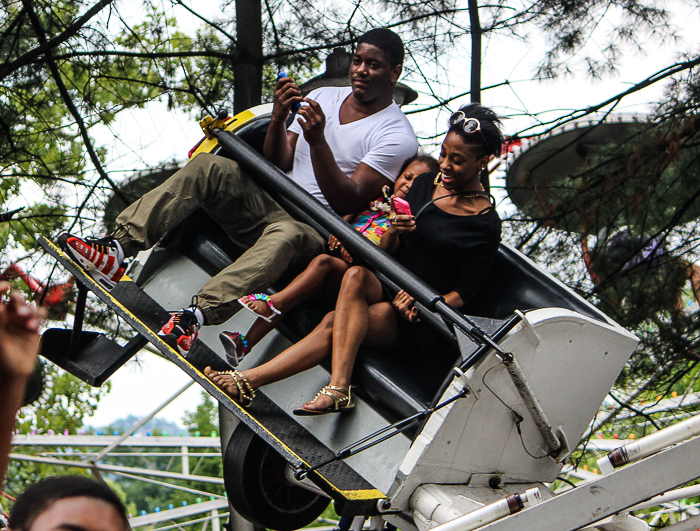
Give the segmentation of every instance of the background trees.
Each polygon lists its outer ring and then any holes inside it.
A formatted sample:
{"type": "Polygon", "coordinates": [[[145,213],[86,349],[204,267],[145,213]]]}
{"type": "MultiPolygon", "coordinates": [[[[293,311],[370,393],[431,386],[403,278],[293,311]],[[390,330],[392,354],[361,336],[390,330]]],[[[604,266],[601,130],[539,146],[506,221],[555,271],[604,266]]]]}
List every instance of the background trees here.
{"type": "Polygon", "coordinates": [[[406,109],[427,151],[436,147],[445,129],[445,114],[469,98],[493,105],[510,119],[505,126],[516,142],[546,135],[574,119],[589,118],[595,123],[651,89],[658,96],[650,120],[614,144],[586,154],[586,164],[539,185],[537,205],[513,205],[506,199],[498,173],[491,180],[507,221],[505,238],[641,337],[641,346],[612,397],[616,410],[641,409],[639,401],[673,392],[681,381],[694,388],[693,372],[697,363],[698,315],[692,311],[678,312],[678,294],[691,301],[688,266],[697,260],[698,176],[698,112],[700,85],[697,42],[679,43],[674,13],[687,8],[680,2],[573,0],[498,0],[487,4],[476,0],[400,0],[323,2],[312,0],[240,0],[222,3],[218,10],[184,0],[157,3],[149,2],[2,0],[0,8],[0,212],[26,206],[11,222],[0,222],[0,270],[12,261],[49,283],[65,281],[43,265],[35,244],[36,235],[73,229],[88,233],[101,233],[105,204],[132,170],[151,170],[142,161],[153,148],[148,123],[123,124],[130,111],[158,106],[171,110],[168,120],[185,111],[191,118],[268,101],[277,71],[284,69],[302,81],[321,72],[326,54],[336,46],[350,47],[367,28],[386,24],[402,35],[408,47],[404,78],[421,97],[406,109]],[[625,71],[631,60],[639,65],[626,88],[583,96],[576,85],[598,86],[590,83],[625,71]],[[143,137],[141,149],[125,167],[114,151],[131,139],[110,137],[112,129],[143,137]],[[673,51],[657,72],[646,71],[638,50],[666,45],[673,51]],[[625,229],[630,236],[619,257],[610,252],[612,241],[625,229]],[[559,85],[569,98],[551,99],[553,78],[573,80],[559,85]],[[528,63],[528,80],[510,74],[521,60],[528,63]],[[659,251],[653,260],[640,260],[650,243],[659,251]]]}

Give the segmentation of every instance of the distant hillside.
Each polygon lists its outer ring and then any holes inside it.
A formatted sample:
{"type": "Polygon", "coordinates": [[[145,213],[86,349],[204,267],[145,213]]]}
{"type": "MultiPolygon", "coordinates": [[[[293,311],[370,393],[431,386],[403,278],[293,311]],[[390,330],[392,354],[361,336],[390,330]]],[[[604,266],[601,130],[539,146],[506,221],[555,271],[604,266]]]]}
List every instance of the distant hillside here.
{"type": "MultiPolygon", "coordinates": [[[[134,434],[144,436],[148,434],[153,435],[166,435],[171,436],[188,435],[187,430],[176,423],[157,417],[148,422],[134,434]]],[[[105,435],[115,432],[123,433],[139,422],[140,418],[130,414],[128,417],[114,421],[108,426],[93,428],[97,431],[101,431],[105,435]]]]}

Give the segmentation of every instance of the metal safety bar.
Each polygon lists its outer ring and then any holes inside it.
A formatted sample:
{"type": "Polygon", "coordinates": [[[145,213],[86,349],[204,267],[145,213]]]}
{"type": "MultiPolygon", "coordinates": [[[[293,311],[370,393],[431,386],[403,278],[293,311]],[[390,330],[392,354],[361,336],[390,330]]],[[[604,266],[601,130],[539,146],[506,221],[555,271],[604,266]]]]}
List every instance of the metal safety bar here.
{"type": "Polygon", "coordinates": [[[446,303],[443,297],[409,270],[362,236],[339,216],[323,205],[275,166],[233,133],[215,128],[212,132],[223,149],[231,155],[265,187],[279,195],[278,200],[283,207],[288,203],[305,214],[313,221],[337,237],[353,256],[368,263],[378,271],[407,292],[426,308],[441,315],[445,320],[461,329],[479,344],[487,344],[498,351],[502,352],[499,346],[482,330],[472,321],[446,303]]]}
{"type": "MultiPolygon", "coordinates": [[[[285,209],[289,204],[294,211],[300,211],[314,223],[336,236],[343,244],[353,257],[364,261],[392,282],[398,285],[429,310],[439,314],[448,326],[455,326],[478,344],[490,347],[505,361],[517,368],[512,354],[506,352],[483,330],[473,321],[447,303],[443,297],[409,270],[362,236],[349,224],[314,198],[300,186],[289,178],[279,169],[233,133],[215,127],[212,132],[222,148],[247,170],[266,188],[276,193],[278,201],[285,209]]],[[[519,393],[525,398],[528,408],[550,449],[550,453],[561,459],[563,446],[561,434],[556,434],[540,407],[530,407],[539,404],[528,386],[513,378],[519,393]]],[[[478,349],[465,363],[472,364],[485,355],[489,349],[478,349]]]]}

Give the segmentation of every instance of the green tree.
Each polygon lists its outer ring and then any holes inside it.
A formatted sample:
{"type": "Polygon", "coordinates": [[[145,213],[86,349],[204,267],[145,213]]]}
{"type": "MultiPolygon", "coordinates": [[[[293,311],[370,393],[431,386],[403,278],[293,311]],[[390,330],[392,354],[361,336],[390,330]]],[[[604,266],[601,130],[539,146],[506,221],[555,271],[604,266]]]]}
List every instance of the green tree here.
{"type": "MultiPolygon", "coordinates": [[[[109,391],[109,383],[100,388],[94,388],[48,362],[44,367],[44,389],[39,399],[34,403],[22,408],[18,414],[17,431],[21,434],[64,434],[75,435],[80,431],[84,431],[84,419],[90,417],[96,409],[100,399],[109,391]]],[[[6,480],[5,489],[10,495],[17,496],[30,485],[44,478],[59,475],[85,473],[54,465],[15,460],[11,461],[6,480]]],[[[13,448],[13,452],[38,454],[55,451],[54,447],[47,448],[22,446],[13,448]]]]}

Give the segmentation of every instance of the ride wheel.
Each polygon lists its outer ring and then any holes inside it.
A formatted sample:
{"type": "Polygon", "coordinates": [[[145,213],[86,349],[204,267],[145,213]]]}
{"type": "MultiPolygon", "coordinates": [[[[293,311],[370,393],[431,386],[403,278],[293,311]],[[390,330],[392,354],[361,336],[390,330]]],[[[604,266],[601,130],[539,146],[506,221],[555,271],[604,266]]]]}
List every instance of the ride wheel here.
{"type": "Polygon", "coordinates": [[[224,479],[227,495],[231,504],[238,513],[252,523],[274,530],[289,531],[304,527],[314,521],[327,507],[329,499],[312,491],[291,483],[285,475],[288,462],[244,424],[239,424],[234,431],[227,446],[223,461],[224,465],[224,479]]]}

